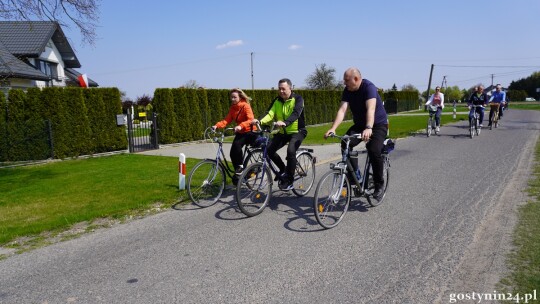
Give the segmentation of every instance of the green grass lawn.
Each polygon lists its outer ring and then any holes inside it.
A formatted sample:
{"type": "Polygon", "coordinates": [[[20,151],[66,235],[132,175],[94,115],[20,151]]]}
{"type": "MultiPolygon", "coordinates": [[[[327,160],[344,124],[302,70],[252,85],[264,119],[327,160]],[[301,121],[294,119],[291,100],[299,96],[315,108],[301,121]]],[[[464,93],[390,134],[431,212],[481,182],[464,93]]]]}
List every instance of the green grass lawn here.
{"type": "Polygon", "coordinates": [[[535,157],[535,166],[533,170],[533,177],[529,182],[528,192],[531,198],[526,205],[520,207],[518,215],[519,219],[517,226],[514,231],[513,238],[513,242],[515,249],[509,255],[507,264],[509,269],[509,274],[500,281],[501,289],[512,294],[531,294],[535,289],[540,297],[540,142],[536,144],[535,157]]]}

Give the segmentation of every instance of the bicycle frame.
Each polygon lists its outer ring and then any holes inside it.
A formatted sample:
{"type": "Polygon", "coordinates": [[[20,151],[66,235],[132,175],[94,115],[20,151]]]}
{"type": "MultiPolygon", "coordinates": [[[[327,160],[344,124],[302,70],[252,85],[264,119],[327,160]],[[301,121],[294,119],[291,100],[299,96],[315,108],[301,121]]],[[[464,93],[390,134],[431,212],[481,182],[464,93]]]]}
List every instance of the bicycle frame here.
{"type": "MultiPolygon", "coordinates": [[[[265,139],[264,141],[262,151],[263,149],[263,156],[262,160],[263,174],[261,179],[264,180],[264,175],[266,171],[264,168],[269,168],[278,179],[279,175],[279,169],[267,154],[267,150],[270,140],[270,135],[276,134],[279,129],[274,129],[275,125],[272,126],[273,129],[263,129],[259,123],[257,123],[258,130],[264,135],[261,136],[265,139]]],[[[302,153],[306,152],[310,154],[313,153],[313,149],[299,148],[296,153],[296,158],[302,153]]],[[[261,185],[259,185],[257,190],[261,190],[261,185]]],[[[297,178],[295,174],[295,178],[297,178]]]]}
{"type": "MultiPolygon", "coordinates": [[[[347,172],[352,172],[353,181],[352,179],[353,184],[357,186],[359,196],[360,195],[364,194],[367,187],[368,180],[366,178],[368,174],[370,164],[369,163],[369,155],[366,155],[366,159],[365,161],[364,168],[360,181],[357,177],[349,157],[357,155],[360,153],[366,153],[366,151],[349,151],[350,142],[350,138],[358,138],[359,134],[354,136],[350,136],[346,135],[341,137],[334,134],[333,136],[340,138],[343,142],[345,139],[346,147],[342,154],[342,159],[339,163],[335,164],[330,164],[330,170],[339,170],[341,175],[340,186],[340,190],[343,186],[346,176],[347,172]]],[[[336,193],[334,199],[338,199],[339,193],[336,193]]]]}
{"type": "Polygon", "coordinates": [[[477,105],[471,105],[471,111],[473,111],[473,114],[472,119],[469,120],[469,128],[471,139],[474,135],[474,132],[476,132],[477,137],[480,133],[479,120],[479,113],[477,112],[477,108],[483,108],[483,106],[477,105]]]}
{"type": "MultiPolygon", "coordinates": [[[[216,152],[216,156],[215,159],[219,166],[223,168],[228,177],[231,178],[234,176],[235,172],[231,167],[223,150],[223,142],[225,135],[226,131],[234,130],[234,128],[227,128],[222,131],[224,132],[219,132],[213,131],[217,136],[210,139],[218,144],[218,148],[216,152]]],[[[244,161],[248,152],[252,152],[256,149],[248,145],[244,145],[242,158],[244,161]]],[[[212,128],[209,128],[206,130],[210,129],[212,128]]]]}

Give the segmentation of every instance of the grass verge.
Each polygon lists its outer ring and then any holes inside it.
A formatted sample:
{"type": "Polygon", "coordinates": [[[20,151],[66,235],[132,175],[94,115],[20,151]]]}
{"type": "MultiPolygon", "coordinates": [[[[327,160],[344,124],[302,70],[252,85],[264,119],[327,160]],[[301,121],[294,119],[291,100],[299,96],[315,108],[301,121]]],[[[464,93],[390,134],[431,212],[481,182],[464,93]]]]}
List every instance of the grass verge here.
{"type": "Polygon", "coordinates": [[[513,234],[513,243],[516,249],[510,253],[508,257],[507,264],[511,272],[499,282],[499,288],[506,293],[518,294],[523,295],[532,293],[535,289],[540,296],[540,142],[538,142],[535,149],[535,164],[532,177],[529,182],[527,190],[531,199],[524,205],[519,208],[518,216],[519,220],[513,234]]]}

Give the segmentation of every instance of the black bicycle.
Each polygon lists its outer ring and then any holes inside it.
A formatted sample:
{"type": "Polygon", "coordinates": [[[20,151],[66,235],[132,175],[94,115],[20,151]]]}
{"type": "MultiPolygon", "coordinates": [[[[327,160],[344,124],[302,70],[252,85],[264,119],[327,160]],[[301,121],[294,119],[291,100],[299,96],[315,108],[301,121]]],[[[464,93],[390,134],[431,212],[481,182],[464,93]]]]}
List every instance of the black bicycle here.
{"type": "MultiPolygon", "coordinates": [[[[270,136],[280,130],[273,130],[268,127],[262,128],[258,124],[258,128],[262,134],[260,140],[263,152],[263,156],[261,161],[252,164],[244,169],[237,185],[236,198],[237,203],[241,211],[246,215],[250,217],[260,214],[268,204],[272,196],[272,190],[273,182],[280,179],[279,170],[267,154],[267,149],[270,140],[270,136]],[[272,172],[275,176],[275,179],[272,178],[272,172]]],[[[315,164],[316,160],[312,153],[314,149],[299,148],[296,154],[297,165],[296,165],[292,191],[296,196],[301,197],[307,194],[313,186],[315,177],[315,164]]],[[[281,182],[278,185],[281,191],[281,182]]]]}
{"type": "Polygon", "coordinates": [[[439,107],[434,105],[430,105],[428,106],[429,116],[426,130],[427,134],[427,137],[431,137],[429,136],[433,133],[431,132],[435,132],[436,135],[438,135],[439,131],[437,131],[436,124],[435,116],[437,112],[438,108],[439,107]]]}
{"type": "MultiPolygon", "coordinates": [[[[218,144],[216,155],[215,159],[204,159],[199,162],[193,167],[188,176],[187,183],[187,192],[192,202],[198,206],[203,207],[208,207],[216,203],[220,198],[224,190],[226,182],[226,175],[232,180],[235,175],[235,171],[229,163],[223,151],[223,142],[226,131],[235,130],[232,128],[227,128],[222,131],[216,131],[210,127],[205,130],[205,138],[213,142],[218,144]]],[[[243,162],[244,168],[255,162],[261,161],[263,154],[262,148],[250,145],[245,145],[243,152],[243,162]]]]}
{"type": "Polygon", "coordinates": [[[327,229],[337,226],[343,218],[349,207],[353,191],[356,197],[364,196],[370,205],[374,207],[380,205],[383,201],[388,187],[390,172],[389,174],[390,163],[389,154],[394,148],[394,144],[391,139],[386,139],[382,151],[382,155],[384,164],[383,173],[384,182],[383,189],[383,194],[380,200],[374,199],[373,194],[375,187],[373,180],[373,171],[367,154],[367,150],[359,151],[349,151],[350,142],[352,138],[359,138],[361,134],[339,136],[332,133],[329,137],[335,137],[345,142],[346,147],[342,154],[342,160],[336,164],[330,163],[330,171],[322,176],[317,185],[313,202],[314,206],[314,211],[317,222],[323,227],[327,229]],[[366,158],[364,166],[363,175],[353,171],[350,157],[357,157],[360,153],[366,154],[366,158]]]}
{"type": "Polygon", "coordinates": [[[474,136],[474,135],[479,136],[481,132],[481,128],[479,124],[479,114],[478,114],[476,109],[479,108],[483,108],[483,106],[477,105],[472,105],[470,106],[472,113],[473,111],[473,115],[469,120],[469,128],[470,136],[471,140],[474,136]]]}

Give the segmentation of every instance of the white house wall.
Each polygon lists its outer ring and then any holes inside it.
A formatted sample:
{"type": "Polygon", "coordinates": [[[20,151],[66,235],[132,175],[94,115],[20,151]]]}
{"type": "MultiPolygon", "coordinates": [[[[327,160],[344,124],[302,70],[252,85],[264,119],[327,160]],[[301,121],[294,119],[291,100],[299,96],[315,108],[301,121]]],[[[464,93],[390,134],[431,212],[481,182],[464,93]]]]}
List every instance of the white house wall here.
{"type": "MultiPolygon", "coordinates": [[[[39,57],[39,59],[50,62],[57,63],[57,73],[59,80],[52,80],[52,86],[66,86],[66,81],[67,77],[65,76],[64,69],[65,65],[59,52],[51,38],[47,44],[43,53],[39,57]]],[[[46,87],[47,83],[44,81],[36,81],[36,86],[41,87],[46,87]]],[[[33,64],[37,66],[35,60],[33,64]]]]}

